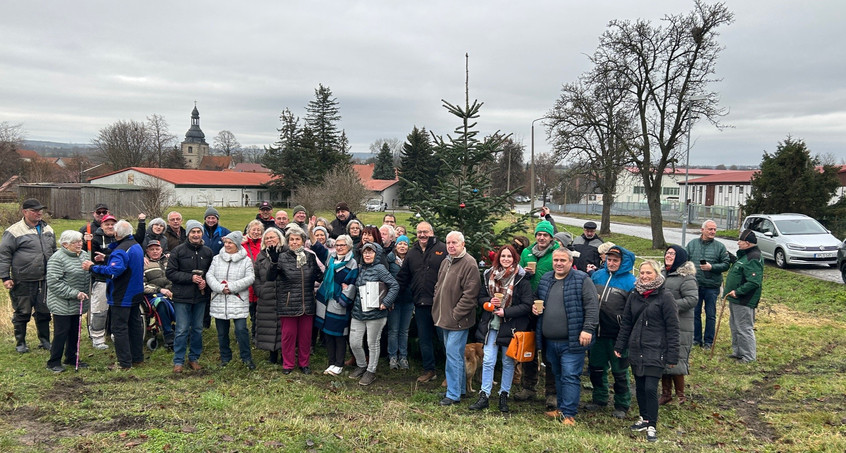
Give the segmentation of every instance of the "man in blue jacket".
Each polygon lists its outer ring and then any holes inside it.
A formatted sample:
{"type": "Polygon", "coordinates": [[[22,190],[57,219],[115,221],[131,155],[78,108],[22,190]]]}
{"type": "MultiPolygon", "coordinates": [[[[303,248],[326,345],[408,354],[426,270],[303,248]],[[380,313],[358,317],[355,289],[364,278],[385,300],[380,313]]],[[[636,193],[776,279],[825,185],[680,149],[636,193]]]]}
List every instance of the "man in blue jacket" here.
{"type": "Polygon", "coordinates": [[[615,245],[606,252],[606,266],[593,273],[591,277],[599,297],[599,325],[596,336],[596,340],[590,350],[589,359],[590,380],[593,386],[593,401],[586,406],[586,410],[598,410],[606,407],[609,397],[609,386],[607,375],[609,368],[614,379],[614,407],[613,416],[621,419],[625,418],[631,402],[631,394],[629,386],[627,357],[624,350],[624,358],[617,358],[614,352],[614,347],[620,327],[620,322],[629,292],[634,288],[636,279],[632,272],[636,256],[632,252],[615,245]]]}
{"type": "Polygon", "coordinates": [[[90,261],[84,261],[83,268],[97,274],[108,277],[107,288],[107,299],[111,314],[111,328],[114,338],[115,352],[119,363],[111,365],[110,369],[128,370],[144,361],[143,352],[143,327],[140,315],[140,303],[143,298],[143,289],[144,253],[141,247],[133,238],[133,228],[126,220],[120,220],[115,225],[115,242],[108,245],[111,250],[107,264],[95,265],[90,261]]]}

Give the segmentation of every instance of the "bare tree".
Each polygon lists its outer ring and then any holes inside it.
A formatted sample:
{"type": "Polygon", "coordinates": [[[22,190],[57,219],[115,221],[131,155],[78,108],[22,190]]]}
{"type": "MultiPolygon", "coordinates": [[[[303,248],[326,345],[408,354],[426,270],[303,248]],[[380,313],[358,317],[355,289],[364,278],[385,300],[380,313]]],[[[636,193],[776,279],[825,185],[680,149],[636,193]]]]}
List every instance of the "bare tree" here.
{"type": "Polygon", "coordinates": [[[114,169],[121,169],[136,166],[141,166],[150,161],[150,137],[146,124],[133,120],[126,121],[120,120],[100,130],[98,137],[92,141],[96,149],[94,154],[114,169]]]}
{"type": "Polygon", "coordinates": [[[321,210],[332,211],[338,202],[345,201],[353,212],[361,210],[364,202],[367,197],[371,196],[371,192],[365,188],[354,170],[348,167],[336,167],[328,172],[323,182],[319,184],[298,187],[291,196],[300,203],[310,212],[321,210]]]}
{"type": "Polygon", "coordinates": [[[538,179],[539,189],[545,204],[547,198],[554,190],[560,181],[555,168],[559,160],[555,153],[544,153],[536,156],[535,163],[535,174],[538,179]]]}
{"type": "Polygon", "coordinates": [[[0,168],[0,185],[9,178],[20,173],[20,159],[17,151],[22,145],[24,137],[22,124],[14,124],[4,121],[0,123],[0,160],[3,164],[0,168]]]}
{"type": "Polygon", "coordinates": [[[140,211],[144,213],[150,218],[163,217],[168,207],[172,205],[173,197],[173,190],[167,186],[164,182],[157,178],[150,178],[143,181],[141,185],[144,189],[141,201],[142,206],[138,207],[140,211]]]}
{"type": "Polygon", "coordinates": [[[243,162],[252,163],[262,163],[262,158],[265,152],[264,148],[254,145],[250,145],[242,149],[243,157],[243,162]]]}
{"type": "Polygon", "coordinates": [[[221,130],[213,140],[213,145],[217,151],[226,156],[231,156],[233,152],[239,151],[241,146],[233,133],[227,130],[221,130]]]}
{"type": "Polygon", "coordinates": [[[617,187],[618,176],[631,161],[628,152],[620,137],[633,138],[633,132],[631,122],[623,107],[624,97],[622,91],[612,88],[619,85],[604,78],[607,73],[589,73],[583,77],[582,83],[566,84],[562,89],[562,93],[551,112],[547,115],[550,119],[549,133],[556,154],[562,159],[568,160],[573,163],[570,173],[581,176],[594,182],[595,186],[603,195],[603,204],[600,234],[610,234],[610,213],[617,187]]]}
{"type": "Polygon", "coordinates": [[[160,168],[164,167],[164,163],[167,158],[167,154],[177,137],[169,132],[169,125],[163,116],[158,114],[153,114],[147,117],[147,125],[150,136],[150,146],[152,154],[152,159],[157,165],[160,168]]]}
{"type": "Polygon", "coordinates": [[[596,65],[595,71],[609,81],[621,84],[615,88],[623,92],[627,109],[637,130],[637,138],[632,140],[620,135],[621,142],[631,157],[642,179],[651,216],[652,244],[653,248],[665,248],[661,207],[662,178],[666,169],[680,160],[681,145],[690,122],[697,118],[705,118],[719,127],[718,118],[726,113],[719,107],[717,93],[709,91],[721,47],[717,41],[718,28],[733,22],[733,15],[723,3],[709,4],[697,0],[693,11],[687,14],[664,16],[664,26],[657,26],[645,20],[615,20],[610,23],[608,29],[600,38],[599,48],[591,58],[596,65]]]}

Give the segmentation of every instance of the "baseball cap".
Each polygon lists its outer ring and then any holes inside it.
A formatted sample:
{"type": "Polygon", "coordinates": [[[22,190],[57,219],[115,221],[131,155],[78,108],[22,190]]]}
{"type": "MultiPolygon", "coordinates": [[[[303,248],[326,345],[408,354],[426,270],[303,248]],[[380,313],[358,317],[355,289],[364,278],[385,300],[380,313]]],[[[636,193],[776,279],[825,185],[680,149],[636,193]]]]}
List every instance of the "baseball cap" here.
{"type": "Polygon", "coordinates": [[[100,224],[104,223],[109,220],[117,222],[117,218],[110,214],[107,214],[102,218],[100,224]]]}

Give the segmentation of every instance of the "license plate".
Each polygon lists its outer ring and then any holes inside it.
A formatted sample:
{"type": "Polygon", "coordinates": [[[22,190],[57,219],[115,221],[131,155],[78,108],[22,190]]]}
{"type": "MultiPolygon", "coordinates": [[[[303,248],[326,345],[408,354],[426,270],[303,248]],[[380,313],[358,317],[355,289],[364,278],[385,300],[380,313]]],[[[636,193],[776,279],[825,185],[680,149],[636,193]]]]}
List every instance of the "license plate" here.
{"type": "Polygon", "coordinates": [[[834,253],[816,253],[815,255],[814,253],[814,258],[833,258],[837,255],[834,253]]]}

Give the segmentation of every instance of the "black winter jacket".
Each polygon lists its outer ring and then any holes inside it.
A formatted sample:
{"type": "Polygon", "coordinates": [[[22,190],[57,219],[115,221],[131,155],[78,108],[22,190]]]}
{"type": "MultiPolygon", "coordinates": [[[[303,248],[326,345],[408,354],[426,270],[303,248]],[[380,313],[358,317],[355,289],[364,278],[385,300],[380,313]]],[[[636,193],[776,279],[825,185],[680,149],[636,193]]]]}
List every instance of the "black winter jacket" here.
{"type": "MultiPolygon", "coordinates": [[[[496,344],[500,346],[508,346],[513,336],[512,332],[523,331],[531,331],[529,316],[532,310],[533,296],[530,278],[526,278],[525,272],[520,268],[519,273],[515,278],[514,288],[510,305],[504,309],[505,316],[502,320],[497,335],[496,344]]],[[[477,342],[485,343],[493,313],[483,309],[476,333],[477,342]]],[[[491,268],[484,272],[483,280],[478,299],[480,306],[492,299],[487,288],[490,278],[491,268]]]]}
{"type": "Polygon", "coordinates": [[[306,262],[298,269],[296,265],[296,253],[287,248],[280,253],[276,267],[277,274],[275,278],[278,282],[276,303],[278,317],[296,317],[306,315],[315,315],[316,307],[314,298],[315,282],[322,280],[322,272],[317,264],[316,255],[305,250],[306,262]]]}
{"type": "Polygon", "coordinates": [[[407,254],[402,266],[396,278],[401,288],[410,287],[413,295],[413,299],[416,305],[430,306],[433,304],[434,290],[436,284],[441,263],[447,256],[446,245],[435,238],[430,236],[425,253],[417,241],[407,254]]]}
{"type": "Polygon", "coordinates": [[[277,289],[278,283],[275,279],[269,281],[268,274],[276,274],[275,269],[276,263],[272,262],[266,248],[260,252],[254,264],[255,276],[255,281],[253,285],[254,292],[258,298],[256,305],[256,347],[263,350],[274,351],[279,350],[281,346],[281,334],[279,317],[277,313],[277,289]]]}
{"type": "Polygon", "coordinates": [[[615,346],[615,351],[622,352],[628,347],[628,357],[635,375],[641,376],[645,367],[657,367],[663,370],[666,365],[674,365],[678,363],[679,353],[679,325],[677,307],[672,294],[661,285],[646,298],[635,289],[630,292],[623,313],[623,322],[615,346]]]}
{"type": "Polygon", "coordinates": [[[178,246],[170,254],[166,270],[167,279],[172,282],[173,302],[193,304],[198,303],[209,303],[212,290],[206,287],[203,295],[198,286],[193,281],[194,270],[201,270],[203,277],[211,266],[213,255],[212,249],[202,244],[196,244],[186,241],[178,246]]]}

